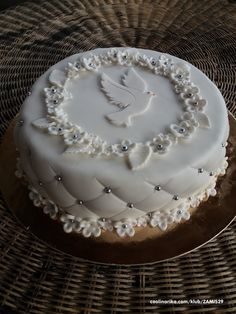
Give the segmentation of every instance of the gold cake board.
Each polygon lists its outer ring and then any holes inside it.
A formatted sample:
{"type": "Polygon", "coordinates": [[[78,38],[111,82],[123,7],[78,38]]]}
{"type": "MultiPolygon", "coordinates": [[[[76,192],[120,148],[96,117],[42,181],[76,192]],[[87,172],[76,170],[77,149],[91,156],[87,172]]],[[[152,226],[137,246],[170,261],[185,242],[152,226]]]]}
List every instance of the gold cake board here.
{"type": "Polygon", "coordinates": [[[11,124],[6,133],[1,146],[2,153],[0,157],[0,185],[5,199],[9,207],[17,218],[28,230],[51,246],[59,250],[74,256],[82,258],[89,261],[112,264],[127,264],[132,265],[157,262],[175,258],[191,251],[205,244],[225,229],[232,221],[235,217],[236,213],[236,123],[233,117],[229,113],[230,127],[230,133],[228,149],[229,165],[226,175],[218,179],[217,188],[217,196],[211,197],[205,202],[204,201],[191,216],[190,220],[178,224],[164,232],[161,232],[156,228],[147,227],[137,231],[133,238],[126,238],[122,241],[113,233],[104,232],[104,235],[98,238],[85,238],[81,235],[74,233],[65,233],[60,222],[53,220],[43,213],[42,209],[35,207],[32,203],[28,196],[29,191],[15,175],[16,165],[16,153],[13,141],[13,134],[14,120],[11,124]]]}

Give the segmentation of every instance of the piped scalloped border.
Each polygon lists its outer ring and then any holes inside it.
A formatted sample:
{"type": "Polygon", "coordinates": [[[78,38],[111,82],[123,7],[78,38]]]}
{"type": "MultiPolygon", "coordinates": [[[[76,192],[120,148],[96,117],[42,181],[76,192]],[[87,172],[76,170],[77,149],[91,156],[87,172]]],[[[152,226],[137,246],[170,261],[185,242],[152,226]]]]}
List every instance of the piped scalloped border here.
{"type": "Polygon", "coordinates": [[[164,55],[160,55],[159,58],[148,57],[136,51],[125,49],[124,50],[112,48],[106,52],[98,55],[92,54],[87,57],[82,57],[73,63],[69,63],[65,71],[55,69],[51,73],[49,77],[50,86],[44,89],[47,112],[47,118],[41,118],[31,122],[35,127],[45,130],[52,135],[58,135],[62,137],[66,146],[65,153],[72,154],[88,154],[95,157],[102,156],[119,156],[123,157],[128,156],[130,167],[134,170],[145,166],[146,160],[150,158],[152,154],[158,155],[162,155],[168,152],[171,146],[178,143],[180,139],[189,139],[198,127],[209,128],[210,122],[204,111],[207,101],[201,97],[199,88],[190,80],[190,67],[185,63],[174,63],[173,60],[164,55]],[[114,144],[109,144],[98,136],[87,132],[77,125],[71,123],[68,119],[67,115],[63,109],[63,105],[73,96],[65,89],[65,83],[70,80],[79,78],[81,72],[88,71],[96,71],[103,66],[117,64],[129,67],[133,65],[139,66],[147,69],[158,75],[164,76],[169,79],[173,87],[175,93],[178,94],[183,107],[183,113],[178,122],[171,124],[167,129],[166,133],[161,133],[144,143],[133,143],[128,140],[124,140],[120,143],[114,144]],[[146,154],[142,154],[145,150],[146,154]]]}

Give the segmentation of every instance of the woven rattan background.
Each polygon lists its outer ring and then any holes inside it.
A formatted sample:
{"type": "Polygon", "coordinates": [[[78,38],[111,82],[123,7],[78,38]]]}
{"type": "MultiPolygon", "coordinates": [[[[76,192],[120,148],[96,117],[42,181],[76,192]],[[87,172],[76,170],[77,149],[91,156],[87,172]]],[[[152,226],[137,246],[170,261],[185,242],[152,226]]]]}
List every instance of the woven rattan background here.
{"type": "MultiPolygon", "coordinates": [[[[230,111],[236,114],[236,1],[211,1],[166,0],[162,1],[140,0],[70,0],[29,2],[0,13],[0,119],[2,136],[10,121],[18,111],[30,87],[36,78],[50,66],[68,55],[97,47],[120,46],[134,46],[168,52],[191,62],[203,71],[218,85],[224,96],[230,111]]],[[[98,265],[85,262],[51,249],[18,224],[2,199],[0,205],[0,304],[19,313],[135,313],[236,313],[236,222],[218,237],[202,248],[181,258],[161,263],[136,267],[98,265]],[[150,299],[191,299],[199,299],[211,298],[215,299],[224,298],[224,306],[208,305],[195,306],[177,305],[162,306],[150,303],[150,299]]]]}

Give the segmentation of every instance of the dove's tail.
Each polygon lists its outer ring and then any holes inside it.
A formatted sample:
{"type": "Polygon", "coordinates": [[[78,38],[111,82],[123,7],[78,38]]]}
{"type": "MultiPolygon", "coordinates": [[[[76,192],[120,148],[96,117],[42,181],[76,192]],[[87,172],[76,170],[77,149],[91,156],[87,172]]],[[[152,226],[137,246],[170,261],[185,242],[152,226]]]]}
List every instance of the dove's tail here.
{"type": "Polygon", "coordinates": [[[113,124],[119,126],[129,126],[131,124],[130,117],[126,110],[123,110],[116,112],[106,115],[106,118],[113,124]]]}

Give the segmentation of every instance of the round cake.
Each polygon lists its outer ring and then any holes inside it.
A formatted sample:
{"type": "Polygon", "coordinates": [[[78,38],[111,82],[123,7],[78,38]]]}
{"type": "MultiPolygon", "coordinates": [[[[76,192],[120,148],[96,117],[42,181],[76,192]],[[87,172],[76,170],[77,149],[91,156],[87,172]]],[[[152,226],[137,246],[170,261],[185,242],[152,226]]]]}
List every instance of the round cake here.
{"type": "Polygon", "coordinates": [[[229,131],[228,115],[224,99],[215,85],[198,69],[185,61],[173,56],[154,51],[132,48],[109,48],[90,51],[71,56],[54,65],[36,81],[22,107],[16,124],[14,133],[16,146],[19,154],[16,175],[24,179],[28,183],[29,195],[35,206],[39,207],[52,218],[61,222],[65,232],[77,232],[85,237],[106,235],[108,239],[115,234],[117,238],[132,237],[145,228],[153,228],[164,231],[176,223],[189,219],[192,211],[204,200],[216,194],[215,186],[218,176],[224,174],[227,166],[226,148],[229,131]]]}

